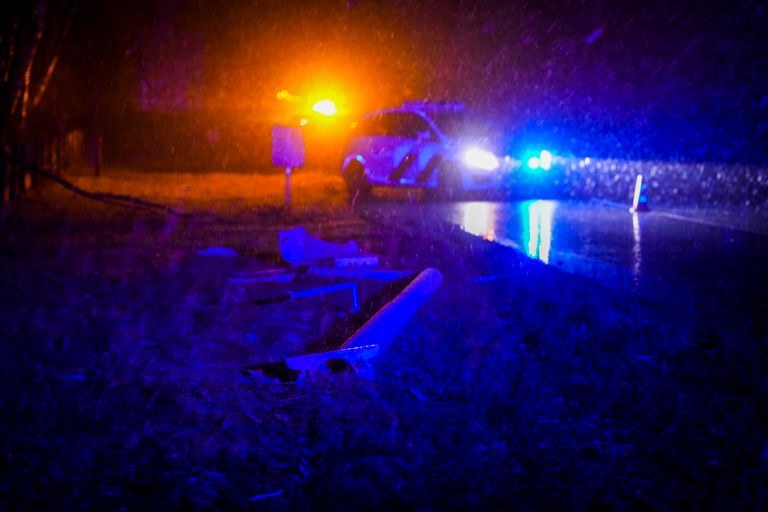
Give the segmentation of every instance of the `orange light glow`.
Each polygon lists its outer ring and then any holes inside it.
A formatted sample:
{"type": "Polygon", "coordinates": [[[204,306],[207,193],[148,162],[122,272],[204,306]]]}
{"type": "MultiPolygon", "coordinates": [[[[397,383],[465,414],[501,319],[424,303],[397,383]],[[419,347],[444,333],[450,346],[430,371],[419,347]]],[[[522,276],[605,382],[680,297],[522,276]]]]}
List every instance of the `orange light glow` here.
{"type": "Polygon", "coordinates": [[[276,94],[276,98],[279,100],[295,103],[300,101],[299,97],[290,93],[288,90],[283,89],[276,94]]]}
{"type": "Polygon", "coordinates": [[[315,112],[328,117],[336,115],[338,112],[336,105],[332,100],[328,99],[323,99],[318,101],[313,104],[312,109],[315,112]]]}

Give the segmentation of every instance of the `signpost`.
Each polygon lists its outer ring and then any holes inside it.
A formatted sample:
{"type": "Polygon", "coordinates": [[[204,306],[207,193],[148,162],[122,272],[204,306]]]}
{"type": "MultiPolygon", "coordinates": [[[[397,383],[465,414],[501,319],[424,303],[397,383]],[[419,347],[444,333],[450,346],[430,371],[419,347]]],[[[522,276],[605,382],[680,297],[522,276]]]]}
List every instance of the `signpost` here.
{"type": "Polygon", "coordinates": [[[288,211],[291,207],[291,198],[290,181],[292,169],[304,167],[305,156],[305,147],[302,129],[300,127],[286,126],[273,126],[272,133],[272,162],[274,167],[284,167],[286,179],[285,192],[285,207],[288,211]]]}

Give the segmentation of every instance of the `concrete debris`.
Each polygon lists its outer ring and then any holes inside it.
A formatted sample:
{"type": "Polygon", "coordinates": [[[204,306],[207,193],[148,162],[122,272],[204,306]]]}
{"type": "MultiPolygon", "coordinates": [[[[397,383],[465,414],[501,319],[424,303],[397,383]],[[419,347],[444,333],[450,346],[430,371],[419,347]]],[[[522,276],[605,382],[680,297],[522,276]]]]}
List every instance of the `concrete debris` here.
{"type": "Polygon", "coordinates": [[[278,240],[281,256],[292,265],[310,264],[319,260],[332,260],[350,258],[371,257],[362,253],[354,240],[344,243],[338,243],[326,241],[313,236],[302,226],[299,226],[288,230],[279,232],[278,240]]]}
{"type": "Polygon", "coordinates": [[[197,251],[197,254],[201,256],[212,257],[236,257],[238,254],[236,250],[231,248],[225,247],[216,246],[212,246],[197,251]]]}

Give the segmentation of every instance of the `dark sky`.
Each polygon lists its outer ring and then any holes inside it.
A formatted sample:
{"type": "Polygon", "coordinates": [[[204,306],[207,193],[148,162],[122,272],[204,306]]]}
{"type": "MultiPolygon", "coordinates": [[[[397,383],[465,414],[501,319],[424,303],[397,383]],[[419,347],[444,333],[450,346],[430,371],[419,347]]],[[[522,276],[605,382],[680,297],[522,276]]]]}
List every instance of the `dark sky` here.
{"type": "Polygon", "coordinates": [[[299,71],[307,61],[303,56],[327,51],[329,66],[349,81],[357,75],[348,72],[352,61],[361,75],[375,77],[361,85],[378,87],[367,103],[392,103],[404,96],[460,99],[505,118],[513,125],[560,132],[565,140],[575,133],[587,133],[589,141],[576,140],[574,144],[593,144],[606,153],[626,154],[631,148],[655,147],[664,155],[679,152],[699,158],[749,158],[764,153],[768,143],[768,14],[762,2],[666,2],[563,1],[492,2],[423,0],[394,2],[357,2],[346,12],[341,2],[318,2],[308,8],[297,2],[272,3],[271,17],[264,18],[264,27],[281,32],[290,26],[300,48],[280,62],[295,62],[299,71]],[[338,59],[335,53],[339,47],[346,49],[338,59]]]}
{"type": "MultiPolygon", "coordinates": [[[[587,134],[591,140],[576,143],[605,144],[607,153],[645,146],[689,147],[684,152],[701,158],[768,157],[768,53],[766,8],[759,2],[699,2],[527,1],[517,2],[410,0],[386,1],[344,0],[233,2],[162,0],[117,1],[75,0],[49,3],[51,29],[63,24],[68,11],[75,12],[67,41],[58,42],[62,56],[50,99],[66,103],[75,88],[85,92],[104,109],[135,109],[139,79],[157,69],[191,77],[200,90],[191,102],[194,107],[265,109],[283,87],[300,94],[328,85],[344,96],[351,112],[392,105],[409,98],[458,99],[497,115],[518,129],[558,132],[563,139],[573,139],[572,133],[587,134]]],[[[174,90],[173,79],[159,80],[156,90],[174,90]]],[[[30,10],[25,2],[16,2],[16,11],[30,10]]],[[[20,18],[22,27],[31,23],[28,15],[20,18]]],[[[80,110],[89,110],[94,105],[82,104],[80,110]]]]}

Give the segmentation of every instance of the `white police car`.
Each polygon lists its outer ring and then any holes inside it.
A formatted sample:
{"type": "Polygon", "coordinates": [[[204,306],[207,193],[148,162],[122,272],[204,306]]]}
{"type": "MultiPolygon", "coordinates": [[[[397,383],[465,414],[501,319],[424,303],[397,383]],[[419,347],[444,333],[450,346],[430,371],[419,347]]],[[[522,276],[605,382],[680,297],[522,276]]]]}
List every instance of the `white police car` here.
{"type": "Polygon", "coordinates": [[[343,156],[342,172],[352,199],[366,197],[373,186],[416,187],[430,189],[442,197],[452,198],[464,191],[496,189],[503,184],[508,160],[499,155],[495,142],[501,135],[488,123],[459,103],[431,102],[405,102],[401,107],[373,112],[362,117],[354,126],[343,156]]]}

